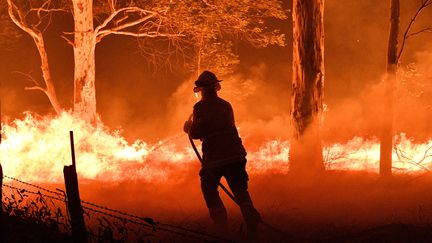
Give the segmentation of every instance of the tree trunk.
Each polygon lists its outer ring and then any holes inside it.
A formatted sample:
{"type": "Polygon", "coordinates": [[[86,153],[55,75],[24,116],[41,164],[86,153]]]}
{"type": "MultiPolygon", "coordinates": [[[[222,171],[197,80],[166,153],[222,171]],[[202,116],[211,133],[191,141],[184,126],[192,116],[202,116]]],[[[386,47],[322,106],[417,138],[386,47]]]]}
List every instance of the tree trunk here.
{"type": "Polygon", "coordinates": [[[92,8],[93,4],[93,0],[73,0],[74,30],[75,30],[74,49],[74,60],[75,64],[74,75],[74,113],[86,120],[92,122],[96,121],[96,101],[95,78],[95,57],[96,37],[94,32],[93,19],[93,12],[92,8]]]}
{"type": "Polygon", "coordinates": [[[291,118],[293,133],[290,150],[290,170],[294,172],[315,172],[324,170],[321,141],[319,128],[320,124],[320,119],[323,107],[324,65],[324,26],[323,22],[324,0],[293,0],[293,73],[291,107],[291,118]]]}
{"type": "Polygon", "coordinates": [[[44,80],[45,81],[46,89],[42,90],[47,96],[52,106],[57,114],[59,114],[62,110],[57,98],[56,93],[51,75],[48,60],[48,56],[45,47],[43,38],[41,34],[37,38],[33,38],[39,53],[41,61],[41,69],[44,80]]]}
{"type": "Polygon", "coordinates": [[[197,65],[196,69],[197,73],[197,78],[201,73],[202,58],[203,48],[204,39],[203,41],[203,35],[201,32],[198,43],[196,47],[197,57],[197,65]]]}
{"type": "Polygon", "coordinates": [[[391,13],[390,20],[390,31],[388,44],[387,63],[387,71],[384,100],[383,104],[386,110],[387,115],[382,118],[382,128],[380,140],[380,175],[384,176],[391,175],[392,171],[392,159],[393,137],[393,103],[394,89],[397,76],[398,54],[398,41],[400,21],[400,4],[399,0],[390,0],[390,9],[391,13]]]}

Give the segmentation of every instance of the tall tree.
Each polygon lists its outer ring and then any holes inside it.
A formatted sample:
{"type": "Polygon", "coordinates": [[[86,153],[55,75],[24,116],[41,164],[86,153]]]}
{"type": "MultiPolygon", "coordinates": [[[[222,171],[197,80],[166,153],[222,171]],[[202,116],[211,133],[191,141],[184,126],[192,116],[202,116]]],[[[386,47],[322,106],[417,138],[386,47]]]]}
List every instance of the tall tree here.
{"type": "MultiPolygon", "coordinates": [[[[72,14],[74,22],[74,30],[71,34],[72,38],[63,36],[74,48],[75,71],[74,76],[74,112],[86,119],[91,121],[96,119],[95,66],[95,50],[98,43],[105,37],[109,35],[119,35],[150,39],[162,37],[176,43],[182,37],[185,44],[200,50],[197,55],[197,69],[212,66],[228,66],[236,63],[236,56],[231,52],[232,44],[228,41],[222,39],[228,35],[235,38],[240,36],[248,42],[265,46],[271,44],[282,44],[285,36],[276,30],[268,30],[264,24],[267,18],[284,18],[280,0],[260,1],[243,0],[238,2],[205,0],[201,1],[189,0],[178,1],[166,0],[157,1],[129,0],[122,1],[112,0],[103,1],[81,0],[50,0],[38,1],[8,0],[10,16],[16,24],[32,36],[39,35],[33,38],[38,48],[43,40],[42,31],[34,30],[32,21],[51,23],[44,16],[59,10],[72,14]],[[35,13],[33,18],[27,19],[30,12],[35,13]]],[[[52,85],[52,77],[45,83],[52,85]]],[[[33,89],[45,90],[39,85],[33,89]]]]}
{"type": "Polygon", "coordinates": [[[407,40],[412,36],[432,30],[430,26],[414,32],[411,32],[411,28],[419,15],[424,9],[432,5],[432,0],[421,0],[421,4],[414,15],[411,19],[402,37],[402,43],[399,48],[400,16],[400,0],[390,0],[390,28],[388,44],[387,59],[386,76],[384,88],[383,107],[388,112],[382,118],[381,126],[380,147],[380,175],[385,176],[391,175],[392,171],[392,162],[393,140],[394,130],[393,132],[394,102],[394,92],[397,80],[398,66],[407,40]]]}
{"type": "Polygon", "coordinates": [[[31,36],[35,44],[39,54],[41,63],[41,68],[43,79],[45,85],[41,85],[37,80],[31,77],[29,78],[34,82],[34,86],[25,88],[28,90],[39,90],[46,94],[52,106],[58,114],[62,109],[57,98],[53,80],[51,74],[43,33],[51,19],[52,12],[61,11],[61,10],[52,5],[51,1],[47,1],[41,8],[35,8],[33,5],[34,1],[20,1],[21,8],[25,11],[20,11],[12,0],[7,0],[8,6],[8,13],[13,23],[26,33],[31,36]],[[50,9],[50,11],[43,11],[46,9],[50,9]]]}
{"type": "Polygon", "coordinates": [[[95,121],[97,116],[96,111],[95,66],[95,52],[96,46],[104,37],[114,34],[140,38],[173,37],[178,37],[178,33],[173,33],[163,14],[170,8],[166,1],[155,2],[137,1],[122,1],[112,0],[104,1],[82,0],[46,0],[42,1],[32,0],[27,1],[19,0],[7,0],[10,17],[14,23],[32,37],[41,57],[41,68],[45,84],[44,86],[35,81],[35,86],[27,88],[30,89],[43,91],[48,97],[54,109],[58,113],[62,110],[56,96],[54,85],[50,70],[43,33],[52,21],[52,14],[59,11],[71,14],[74,21],[74,31],[68,34],[73,35],[73,40],[63,36],[72,46],[74,50],[74,113],[89,121],[95,121]]]}
{"type": "Polygon", "coordinates": [[[393,128],[393,97],[396,78],[398,59],[397,55],[398,53],[398,40],[400,28],[400,0],[390,0],[390,30],[388,43],[386,77],[384,102],[383,103],[388,111],[388,115],[384,115],[382,123],[382,133],[380,139],[380,175],[391,175],[392,160],[393,128]]]}
{"type": "Polygon", "coordinates": [[[96,109],[95,68],[95,51],[97,43],[107,36],[112,35],[118,35],[129,36],[139,38],[176,38],[180,36],[177,30],[172,28],[172,24],[166,16],[171,6],[170,1],[156,1],[152,2],[144,1],[132,1],[134,0],[122,1],[113,0],[105,1],[81,0],[71,0],[73,6],[72,10],[74,21],[74,39],[73,43],[74,51],[75,68],[74,77],[74,112],[89,120],[96,120],[96,109]],[[94,28],[94,19],[100,21],[94,28]]]}
{"type": "Polygon", "coordinates": [[[291,120],[293,132],[289,156],[290,156],[290,170],[294,172],[314,172],[324,170],[320,132],[320,119],[323,107],[324,69],[324,26],[323,22],[324,12],[324,0],[293,0],[293,74],[292,87],[291,110],[291,120]]]}
{"type": "Polygon", "coordinates": [[[95,73],[95,60],[96,36],[93,19],[93,0],[72,0],[72,11],[74,23],[74,39],[73,43],[74,57],[74,112],[82,117],[86,116],[87,120],[92,120],[96,119],[96,110],[95,73]]]}

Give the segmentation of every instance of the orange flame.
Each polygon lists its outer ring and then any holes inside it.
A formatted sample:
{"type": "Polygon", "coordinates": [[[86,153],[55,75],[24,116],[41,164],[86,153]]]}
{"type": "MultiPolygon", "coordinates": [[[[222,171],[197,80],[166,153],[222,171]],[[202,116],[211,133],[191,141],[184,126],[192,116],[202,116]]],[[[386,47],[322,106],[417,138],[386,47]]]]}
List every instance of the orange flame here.
{"type": "MultiPolygon", "coordinates": [[[[141,140],[129,143],[121,136],[120,131],[111,131],[102,124],[92,126],[66,112],[54,117],[38,117],[28,112],[22,120],[18,119],[9,124],[3,124],[4,139],[0,147],[0,158],[5,174],[30,181],[49,182],[61,182],[63,165],[71,164],[68,131],[74,130],[77,164],[77,169],[81,179],[92,179],[104,181],[143,180],[167,180],[172,172],[182,170],[197,163],[195,156],[188,143],[186,135],[182,133],[163,140],[155,144],[149,144],[141,140]]],[[[364,170],[377,172],[379,167],[379,144],[377,140],[367,140],[357,137],[344,144],[334,144],[324,147],[324,161],[327,169],[338,170],[364,170]]],[[[432,169],[432,140],[422,144],[415,144],[403,134],[396,138],[397,142],[393,154],[394,172],[412,173],[432,169]]],[[[249,150],[248,159],[248,169],[251,174],[272,172],[285,173],[289,170],[289,141],[281,140],[269,140],[253,151],[249,150]]]]}

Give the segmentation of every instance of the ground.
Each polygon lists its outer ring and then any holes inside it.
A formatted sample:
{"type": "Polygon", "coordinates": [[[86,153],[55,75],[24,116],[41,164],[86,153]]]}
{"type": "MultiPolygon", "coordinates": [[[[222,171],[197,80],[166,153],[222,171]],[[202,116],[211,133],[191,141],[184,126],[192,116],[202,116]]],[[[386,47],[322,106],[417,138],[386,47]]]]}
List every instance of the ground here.
{"type": "Polygon", "coordinates": [[[5,217],[2,222],[4,226],[3,233],[1,231],[0,242],[15,243],[21,242],[24,243],[28,242],[37,243],[60,242],[72,242],[71,238],[66,234],[59,233],[56,228],[51,227],[33,222],[16,217],[5,217]]]}
{"type": "MultiPolygon", "coordinates": [[[[262,236],[265,241],[354,241],[358,242],[373,241],[405,242],[410,241],[423,242],[432,241],[432,195],[430,191],[432,184],[431,174],[397,175],[390,178],[379,178],[376,174],[364,172],[329,171],[324,174],[304,177],[284,174],[268,174],[256,175],[250,172],[250,191],[256,205],[266,222],[283,232],[279,233],[262,226],[262,236]]],[[[198,172],[199,167],[193,167],[187,172],[165,181],[155,182],[126,181],[121,182],[105,183],[94,181],[82,181],[80,187],[82,199],[139,215],[151,217],[158,221],[216,233],[212,228],[200,190],[198,172]]],[[[238,207],[226,196],[221,195],[228,209],[231,233],[223,235],[235,240],[241,240],[243,227],[238,207]]]]}

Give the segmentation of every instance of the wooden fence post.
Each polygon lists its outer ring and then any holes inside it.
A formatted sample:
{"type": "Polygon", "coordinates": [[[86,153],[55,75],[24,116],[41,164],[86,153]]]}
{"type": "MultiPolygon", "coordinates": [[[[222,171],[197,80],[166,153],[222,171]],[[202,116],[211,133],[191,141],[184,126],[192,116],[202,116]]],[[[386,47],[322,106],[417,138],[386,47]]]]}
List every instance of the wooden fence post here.
{"type": "Polygon", "coordinates": [[[3,195],[2,195],[3,177],[3,173],[1,163],[0,166],[0,241],[2,241],[3,235],[3,210],[2,205],[3,207],[2,199],[3,195]]]}
{"type": "MultiPolygon", "coordinates": [[[[0,229],[3,229],[1,228],[2,224],[2,217],[3,213],[2,204],[2,193],[3,173],[1,163],[0,164],[0,229]]],[[[1,117],[1,101],[0,104],[0,145],[2,141],[2,134],[1,117]]]]}
{"type": "MultiPolygon", "coordinates": [[[[1,160],[0,162],[0,242],[3,242],[4,238],[4,231],[3,220],[4,222],[3,213],[3,204],[2,200],[3,196],[2,192],[3,180],[3,172],[1,164],[1,160]]],[[[0,99],[0,145],[2,142],[2,128],[1,119],[2,115],[1,104],[1,97],[0,99]]],[[[1,91],[1,81],[0,83],[0,93],[1,91]]]]}
{"type": "Polygon", "coordinates": [[[1,163],[0,166],[0,224],[1,222],[2,217],[3,213],[3,210],[2,205],[3,207],[2,200],[2,194],[3,178],[3,173],[1,163]]]}
{"type": "Polygon", "coordinates": [[[74,242],[84,243],[88,242],[88,238],[84,220],[84,212],[82,208],[79,192],[77,174],[76,169],[75,156],[73,136],[73,132],[70,130],[70,136],[72,159],[72,165],[68,166],[64,166],[64,170],[63,170],[66,189],[67,199],[67,205],[71,220],[72,235],[74,242]]]}

